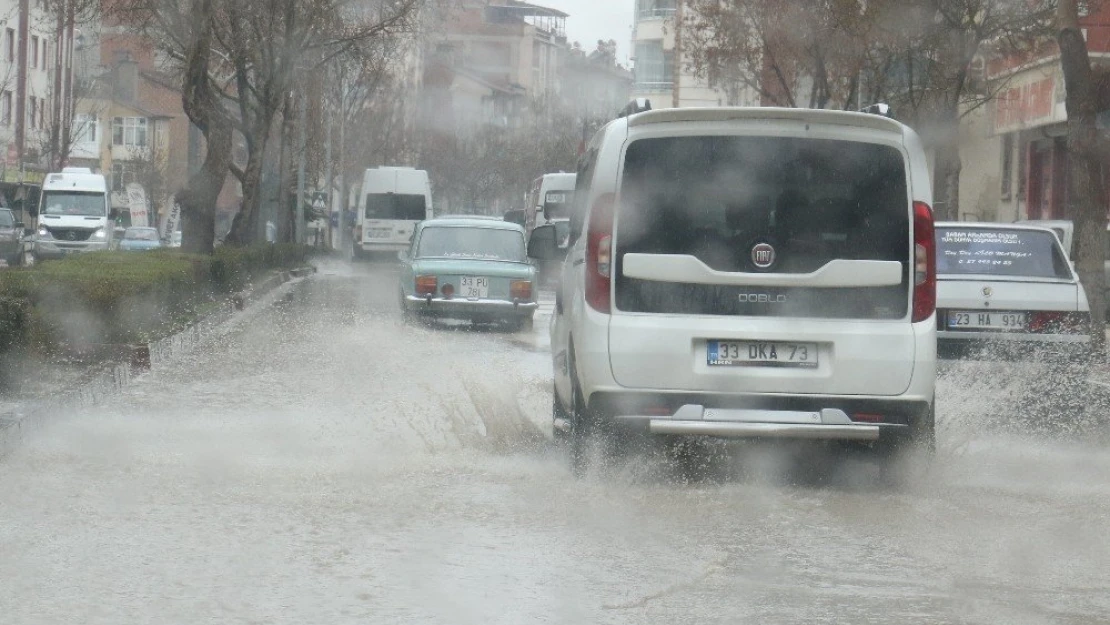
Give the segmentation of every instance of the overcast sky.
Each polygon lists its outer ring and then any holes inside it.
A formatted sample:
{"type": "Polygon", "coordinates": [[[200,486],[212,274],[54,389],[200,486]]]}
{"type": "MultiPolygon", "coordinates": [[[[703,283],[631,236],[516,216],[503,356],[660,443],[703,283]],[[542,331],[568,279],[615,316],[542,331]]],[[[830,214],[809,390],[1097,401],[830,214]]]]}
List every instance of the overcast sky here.
{"type": "Polygon", "coordinates": [[[535,4],[554,8],[570,14],[565,23],[569,42],[579,41],[587,51],[595,50],[597,40],[615,39],[618,45],[618,60],[626,65],[628,61],[633,21],[634,0],[530,0],[535,4]]]}

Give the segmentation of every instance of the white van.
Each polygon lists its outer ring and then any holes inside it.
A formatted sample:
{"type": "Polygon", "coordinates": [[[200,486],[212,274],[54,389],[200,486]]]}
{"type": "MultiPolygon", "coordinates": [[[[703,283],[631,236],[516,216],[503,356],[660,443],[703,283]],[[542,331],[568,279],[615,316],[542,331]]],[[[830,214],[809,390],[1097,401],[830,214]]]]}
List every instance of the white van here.
{"type": "Polygon", "coordinates": [[[575,186],[576,174],[572,173],[550,173],[542,176],[534,181],[529,192],[528,203],[528,208],[525,227],[528,232],[539,226],[560,221],[569,221],[571,203],[575,186]]]}
{"type": "Polygon", "coordinates": [[[114,228],[110,218],[110,197],[105,177],[86,168],[72,168],[65,168],[59,173],[48,174],[43,184],[38,213],[38,221],[33,249],[33,254],[36,260],[62,257],[69,254],[90,251],[112,249],[115,236],[114,228]]]}
{"type": "MultiPolygon", "coordinates": [[[[563,262],[551,328],[555,433],[569,438],[577,467],[582,467],[584,441],[596,437],[619,446],[629,433],[747,438],[819,439],[872,448],[883,460],[933,449],[936,352],[936,270],[931,185],[925,153],[917,133],[898,122],[878,115],[824,110],[760,108],[689,108],[644,112],[613,121],[595,135],[580,163],[571,220],[570,250],[563,262]]],[[[556,227],[544,226],[533,231],[528,252],[536,259],[558,257],[556,227]]]]}
{"type": "Polygon", "coordinates": [[[432,217],[432,202],[430,181],[426,171],[407,167],[380,167],[366,170],[358,202],[358,212],[355,241],[355,252],[393,252],[408,249],[416,223],[432,217]]]}

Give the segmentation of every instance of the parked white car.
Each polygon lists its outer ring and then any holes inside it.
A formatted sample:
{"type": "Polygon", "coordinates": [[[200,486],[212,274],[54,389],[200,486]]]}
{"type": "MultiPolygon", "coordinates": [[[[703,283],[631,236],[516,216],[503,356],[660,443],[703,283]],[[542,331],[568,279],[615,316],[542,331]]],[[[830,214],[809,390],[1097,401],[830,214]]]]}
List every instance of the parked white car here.
{"type": "MultiPolygon", "coordinates": [[[[570,234],[551,330],[554,370],[554,414],[556,433],[569,438],[579,467],[585,440],[598,435],[617,446],[628,432],[739,438],[823,439],[872,448],[884,459],[909,448],[933,449],[936,341],[934,239],[929,172],[921,141],[908,126],[878,115],[821,110],[760,108],[705,108],[650,111],[615,120],[595,134],[579,166],[570,234]]],[[[538,259],[553,253],[555,236],[533,237],[529,252],[538,259]]]]}
{"type": "Polygon", "coordinates": [[[938,278],[938,339],[943,354],[958,356],[971,354],[1000,355],[1012,353],[1013,349],[1002,349],[1008,345],[1043,348],[1036,352],[1055,351],[1070,355],[1078,355],[1089,341],[1090,314],[1086,295],[1057,234],[1047,227],[1018,224],[960,222],[941,222],[936,225],[938,278]]]}

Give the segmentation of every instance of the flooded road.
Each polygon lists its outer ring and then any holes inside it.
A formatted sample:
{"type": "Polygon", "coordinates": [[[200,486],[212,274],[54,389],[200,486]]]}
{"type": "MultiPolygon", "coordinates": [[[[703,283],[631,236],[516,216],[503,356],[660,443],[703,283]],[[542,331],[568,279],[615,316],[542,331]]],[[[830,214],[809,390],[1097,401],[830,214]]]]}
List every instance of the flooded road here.
{"type": "Polygon", "coordinates": [[[897,493],[870,485],[870,467],[849,467],[829,485],[793,485],[779,476],[782,459],[763,448],[706,449],[707,477],[690,479],[658,458],[641,456],[575,480],[564,453],[550,443],[550,361],[546,353],[546,317],[538,319],[534,335],[401,324],[395,278],[386,266],[334,264],[232,322],[201,346],[144,376],[103,404],[53,416],[0,462],[0,623],[594,623],[1104,623],[1110,620],[1110,456],[1105,447],[1001,433],[979,416],[997,412],[1022,382],[997,382],[1007,369],[950,368],[940,386],[938,463],[897,493]]]}

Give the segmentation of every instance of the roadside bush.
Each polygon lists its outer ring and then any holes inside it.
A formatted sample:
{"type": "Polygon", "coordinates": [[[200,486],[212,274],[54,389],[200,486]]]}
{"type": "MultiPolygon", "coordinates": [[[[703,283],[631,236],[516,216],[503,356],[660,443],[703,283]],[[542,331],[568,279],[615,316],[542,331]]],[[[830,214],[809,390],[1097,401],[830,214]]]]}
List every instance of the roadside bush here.
{"type": "Polygon", "coordinates": [[[287,269],[306,263],[308,248],[292,245],[262,245],[248,248],[221,248],[211,257],[186,254],[175,250],[161,250],[147,253],[101,252],[84,254],[27,268],[0,271],[0,351],[37,337],[41,348],[51,352],[52,346],[142,342],[168,334],[193,321],[199,314],[198,309],[246,287],[255,278],[273,269],[287,269]]]}
{"type": "Polygon", "coordinates": [[[4,352],[23,341],[27,333],[28,315],[29,306],[27,300],[0,296],[0,353],[4,352]]]}

